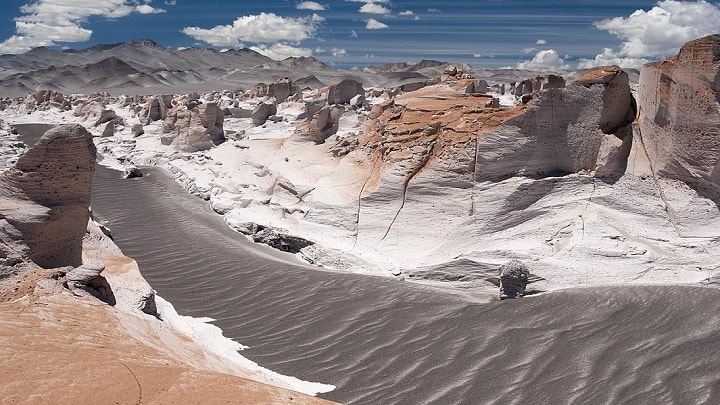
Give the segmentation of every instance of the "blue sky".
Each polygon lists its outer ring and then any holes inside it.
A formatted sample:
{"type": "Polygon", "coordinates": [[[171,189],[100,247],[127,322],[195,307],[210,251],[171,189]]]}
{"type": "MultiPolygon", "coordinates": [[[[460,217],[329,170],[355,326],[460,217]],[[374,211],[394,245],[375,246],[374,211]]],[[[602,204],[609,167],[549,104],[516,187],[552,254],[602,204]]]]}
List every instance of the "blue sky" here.
{"type": "Polygon", "coordinates": [[[631,0],[599,1],[461,0],[455,1],[349,0],[309,1],[287,0],[246,1],[242,0],[3,0],[0,4],[0,53],[20,53],[37,46],[80,49],[96,44],[147,38],[170,47],[208,46],[219,49],[249,47],[276,59],[292,56],[313,56],[341,68],[396,62],[415,62],[424,59],[471,63],[480,66],[565,70],[614,63],[631,67],[675,53],[680,45],[688,40],[720,30],[720,6],[718,2],[701,0],[685,1],[673,0],[651,1],[631,0]]]}

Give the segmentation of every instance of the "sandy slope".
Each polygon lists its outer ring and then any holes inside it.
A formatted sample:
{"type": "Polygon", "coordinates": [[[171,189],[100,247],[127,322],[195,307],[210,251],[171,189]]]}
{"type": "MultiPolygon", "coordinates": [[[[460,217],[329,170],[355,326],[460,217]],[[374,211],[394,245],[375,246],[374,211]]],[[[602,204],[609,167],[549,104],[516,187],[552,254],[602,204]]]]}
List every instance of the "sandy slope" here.
{"type": "Polygon", "coordinates": [[[93,299],[78,299],[65,293],[52,295],[37,294],[14,301],[0,304],[0,355],[2,359],[0,395],[4,404],[42,404],[46,403],[107,404],[111,403],[126,404],[216,403],[277,404],[297,403],[301,404],[326,403],[324,401],[240,377],[191,366],[183,356],[203,361],[204,355],[190,339],[159,325],[155,319],[139,319],[136,315],[125,314],[93,299]]]}

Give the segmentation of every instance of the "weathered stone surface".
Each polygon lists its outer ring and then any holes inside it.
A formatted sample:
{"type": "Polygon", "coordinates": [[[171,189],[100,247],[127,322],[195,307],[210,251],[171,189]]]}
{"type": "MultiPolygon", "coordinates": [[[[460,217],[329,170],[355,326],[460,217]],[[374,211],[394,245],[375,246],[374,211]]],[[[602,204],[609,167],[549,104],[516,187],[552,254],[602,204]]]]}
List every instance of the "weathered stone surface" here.
{"type": "Polygon", "coordinates": [[[339,121],[345,110],[345,109],[339,106],[325,106],[318,111],[313,117],[309,123],[298,127],[296,133],[301,137],[309,139],[319,144],[324,142],[329,137],[337,133],[339,126],[339,121]]]}
{"type": "Polygon", "coordinates": [[[96,152],[91,135],[84,127],[76,124],[66,124],[54,128],[46,132],[37,143],[20,158],[14,167],[3,173],[0,177],[2,192],[7,199],[0,212],[5,232],[1,232],[4,244],[19,246],[8,249],[20,251],[41,267],[48,268],[82,265],[82,240],[89,216],[90,193],[96,156],[96,152]]]}
{"type": "Polygon", "coordinates": [[[118,117],[118,116],[114,110],[113,110],[106,109],[101,111],[100,116],[93,125],[96,127],[102,124],[115,120],[119,118],[122,120],[122,118],[118,117]]]}
{"type": "Polygon", "coordinates": [[[275,105],[284,101],[289,97],[293,95],[297,92],[297,88],[293,84],[292,79],[285,77],[274,82],[269,85],[267,93],[269,97],[273,97],[275,100],[275,105]]]}
{"type": "Polygon", "coordinates": [[[134,166],[130,167],[128,167],[123,170],[123,176],[122,174],[123,179],[127,179],[134,178],[143,177],[143,172],[138,168],[134,166]]]}
{"type": "Polygon", "coordinates": [[[115,305],[115,297],[107,280],[100,274],[106,267],[100,263],[86,263],[78,267],[73,268],[66,273],[65,277],[68,289],[72,291],[74,295],[81,297],[88,296],[93,296],[111,305],[115,305]]]}
{"type": "Polygon", "coordinates": [[[265,124],[269,117],[273,115],[277,114],[277,108],[275,104],[267,103],[259,103],[252,112],[251,116],[253,123],[253,125],[258,126],[265,124]]]}
{"type": "Polygon", "coordinates": [[[172,107],[172,95],[163,95],[159,96],[151,97],[141,110],[139,114],[142,124],[148,124],[154,121],[165,120],[168,112],[172,107]]]}
{"type": "MultiPolygon", "coordinates": [[[[480,137],[477,158],[477,180],[496,180],[520,175],[536,177],[596,170],[601,165],[606,176],[608,169],[613,168],[623,172],[631,139],[629,125],[636,115],[626,73],[618,69],[593,70],[565,88],[553,88],[535,92],[524,113],[507,121],[491,132],[480,137]],[[622,142],[603,142],[606,133],[621,138],[622,142]],[[599,162],[598,157],[603,147],[603,160],[599,162]]],[[[523,93],[531,81],[521,83],[523,93]]]]}
{"type": "Polygon", "coordinates": [[[188,109],[183,106],[178,106],[169,111],[167,117],[163,123],[163,135],[161,139],[163,144],[171,145],[181,151],[192,152],[208,149],[225,141],[223,126],[224,112],[214,103],[199,104],[195,109],[188,109]]]}
{"type": "Polygon", "coordinates": [[[500,266],[499,270],[500,284],[500,299],[516,298],[520,298],[524,296],[526,287],[530,276],[530,273],[526,265],[518,260],[512,260],[500,266]]]}
{"type": "Polygon", "coordinates": [[[132,127],[131,132],[134,137],[136,137],[144,134],[144,128],[142,124],[138,123],[139,124],[134,124],[132,127]]]}
{"type": "Polygon", "coordinates": [[[716,204],[720,204],[720,110],[718,106],[720,101],[720,35],[716,34],[692,41],[683,46],[677,55],[660,62],[645,65],[641,71],[638,95],[642,113],[640,124],[642,146],[647,152],[653,174],[682,181],[694,188],[701,194],[711,198],[716,204]]]}
{"type": "Polygon", "coordinates": [[[351,99],[357,95],[364,95],[365,91],[363,88],[362,83],[351,79],[346,79],[336,84],[329,86],[327,96],[327,105],[340,104],[345,104],[349,103],[351,99]]]}

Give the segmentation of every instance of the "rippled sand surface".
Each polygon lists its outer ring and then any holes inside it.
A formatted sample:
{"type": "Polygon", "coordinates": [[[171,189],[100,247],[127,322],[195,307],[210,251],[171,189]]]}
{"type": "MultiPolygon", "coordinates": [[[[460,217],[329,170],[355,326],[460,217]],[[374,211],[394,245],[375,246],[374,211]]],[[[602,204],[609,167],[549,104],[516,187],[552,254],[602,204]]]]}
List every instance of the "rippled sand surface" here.
{"type": "Polygon", "coordinates": [[[121,181],[119,173],[100,167],[96,173],[92,204],[96,217],[111,228],[116,241],[127,255],[135,258],[148,281],[184,315],[213,317],[226,334],[251,348],[242,353],[267,368],[303,379],[338,385],[336,390],[321,397],[352,404],[471,404],[606,403],[659,404],[720,403],[720,290],[697,287],[609,287],[556,292],[512,301],[479,303],[433,289],[389,279],[319,271],[294,262],[294,258],[259,248],[231,230],[199,199],[189,196],[161,170],[147,170],[147,177],[121,181]]]}

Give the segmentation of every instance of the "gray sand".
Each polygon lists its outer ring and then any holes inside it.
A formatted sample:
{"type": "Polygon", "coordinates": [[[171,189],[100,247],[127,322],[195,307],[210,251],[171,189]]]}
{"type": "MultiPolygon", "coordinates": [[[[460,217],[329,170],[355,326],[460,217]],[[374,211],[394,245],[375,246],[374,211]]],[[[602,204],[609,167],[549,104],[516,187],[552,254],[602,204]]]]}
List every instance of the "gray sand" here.
{"type": "Polygon", "coordinates": [[[720,401],[720,372],[716,372],[720,354],[720,290],[695,287],[610,287],[558,292],[514,301],[479,304],[399,281],[318,271],[261,257],[241,236],[229,230],[199,199],[193,199],[159,170],[150,171],[150,176],[122,182],[117,173],[102,169],[97,174],[93,204],[96,214],[108,223],[124,253],[136,258],[147,280],[183,314],[213,317],[226,334],[251,347],[242,354],[273,370],[305,379],[335,384],[338,389],[322,397],[348,403],[381,404],[460,403],[695,403],[720,401]]]}
{"type": "Polygon", "coordinates": [[[515,300],[480,304],[423,287],[388,279],[325,272],[292,263],[293,257],[273,258],[274,253],[258,248],[230,229],[200,200],[189,195],[160,170],[148,170],[146,177],[121,181],[119,173],[100,167],[96,172],[92,204],[96,217],[107,224],[124,253],[135,258],[148,281],[184,315],[213,317],[226,335],[251,347],[242,354],[270,369],[309,380],[338,385],[337,390],[321,396],[341,402],[362,404],[605,403],[659,404],[664,403],[720,403],[720,290],[699,287],[661,286],[609,287],[563,291],[515,300]]]}

